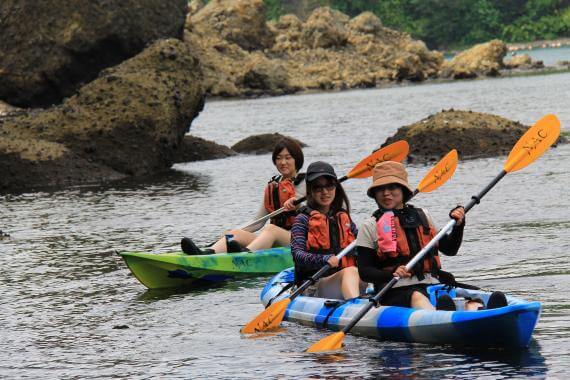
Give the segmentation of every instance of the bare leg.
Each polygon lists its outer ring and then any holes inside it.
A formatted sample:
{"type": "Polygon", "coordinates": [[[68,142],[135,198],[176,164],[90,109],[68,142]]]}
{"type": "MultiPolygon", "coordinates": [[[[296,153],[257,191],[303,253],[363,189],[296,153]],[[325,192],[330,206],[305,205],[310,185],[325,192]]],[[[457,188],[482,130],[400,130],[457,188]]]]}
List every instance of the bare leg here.
{"type": "Polygon", "coordinates": [[[485,306],[481,303],[476,301],[469,301],[466,305],[465,310],[470,311],[477,311],[479,308],[485,306]]]}
{"type": "Polygon", "coordinates": [[[290,232],[284,229],[273,224],[267,225],[255,239],[247,245],[247,248],[252,251],[271,248],[274,246],[286,246],[290,245],[291,236],[290,232]]]}
{"type": "Polygon", "coordinates": [[[360,280],[357,267],[348,267],[325,278],[321,279],[318,283],[318,295],[325,298],[348,299],[358,297],[366,288],[367,284],[360,280]]]}
{"type": "Polygon", "coordinates": [[[431,303],[427,297],[423,294],[415,290],[412,294],[411,301],[411,307],[414,308],[430,310],[435,310],[435,308],[431,303]]]}
{"type": "Polygon", "coordinates": [[[232,234],[234,235],[233,239],[237,241],[241,246],[246,246],[252,242],[256,238],[255,234],[247,231],[241,230],[231,230],[225,232],[223,237],[218,240],[211,248],[215,250],[216,253],[222,253],[227,252],[225,234],[232,234]]]}

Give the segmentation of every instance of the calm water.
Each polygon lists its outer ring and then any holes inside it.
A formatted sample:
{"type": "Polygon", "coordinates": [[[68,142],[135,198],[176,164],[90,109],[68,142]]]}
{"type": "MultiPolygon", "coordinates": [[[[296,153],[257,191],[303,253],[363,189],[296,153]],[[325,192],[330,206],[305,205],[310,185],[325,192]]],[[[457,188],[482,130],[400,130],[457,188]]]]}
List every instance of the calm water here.
{"type": "MultiPolygon", "coordinates": [[[[566,61],[570,60],[570,46],[565,46],[557,48],[538,48],[526,50],[518,50],[516,53],[517,55],[526,54],[530,55],[534,60],[539,60],[543,61],[545,65],[550,66],[554,65],[560,61],[566,61]]],[[[510,57],[512,53],[508,53],[506,58],[510,57]]]]}
{"type": "MultiPolygon", "coordinates": [[[[260,201],[261,186],[274,171],[269,156],[240,156],[227,159],[177,165],[168,175],[139,182],[126,182],[102,188],[84,188],[0,196],[0,228],[11,233],[11,239],[0,241],[0,324],[0,378],[320,378],[393,376],[399,378],[568,378],[570,350],[570,196],[570,144],[552,150],[525,170],[507,175],[468,216],[465,241],[458,256],[444,259],[444,265],[461,280],[543,303],[543,312],[529,349],[515,352],[458,349],[451,347],[386,342],[347,336],[347,349],[340,354],[319,356],[304,354],[303,350],[326,334],[322,331],[285,322],[281,333],[254,339],[241,337],[238,328],[262,310],[257,296],[266,278],[244,280],[216,288],[182,292],[148,291],[132,276],[113,250],[165,251],[176,248],[181,236],[188,235],[200,242],[210,241],[222,228],[240,225],[251,219],[260,201]]],[[[329,161],[343,174],[402,126],[419,120],[444,108],[467,109],[492,113],[531,124],[546,113],[556,113],[567,131],[570,126],[570,73],[545,76],[471,81],[241,101],[210,102],[192,127],[192,133],[228,145],[252,134],[278,131],[306,141],[306,163],[320,158],[329,161]]],[[[415,203],[427,207],[440,225],[446,222],[448,210],[478,192],[501,170],[506,157],[461,162],[454,178],[435,193],[418,195],[415,203]]],[[[368,180],[346,181],[357,223],[374,210],[365,194],[368,180]]],[[[417,184],[430,167],[410,166],[410,183],[417,184]]]]}

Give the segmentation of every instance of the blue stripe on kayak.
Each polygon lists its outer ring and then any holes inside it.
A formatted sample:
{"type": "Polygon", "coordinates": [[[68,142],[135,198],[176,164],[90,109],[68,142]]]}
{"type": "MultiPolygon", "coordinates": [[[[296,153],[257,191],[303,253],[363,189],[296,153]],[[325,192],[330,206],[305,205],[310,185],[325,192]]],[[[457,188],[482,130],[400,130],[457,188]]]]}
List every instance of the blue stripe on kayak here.
{"type": "Polygon", "coordinates": [[[409,323],[408,321],[415,309],[398,307],[387,307],[381,312],[376,324],[380,337],[385,338],[399,340],[411,340],[411,334],[409,330],[409,323]]]}

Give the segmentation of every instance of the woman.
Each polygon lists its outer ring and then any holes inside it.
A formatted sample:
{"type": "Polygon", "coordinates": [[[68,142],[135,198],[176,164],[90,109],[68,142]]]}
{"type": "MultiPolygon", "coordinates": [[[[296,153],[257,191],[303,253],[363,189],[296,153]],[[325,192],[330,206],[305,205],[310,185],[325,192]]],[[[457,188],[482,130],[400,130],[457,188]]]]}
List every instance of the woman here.
{"type": "Polygon", "coordinates": [[[313,288],[314,295],[325,298],[346,299],[357,297],[365,290],[367,284],[360,281],[354,256],[345,256],[339,261],[335,255],[355,240],[357,230],[349,215],[349,202],[332,166],[324,162],[316,162],[309,165],[306,176],[307,198],[307,206],[301,208],[300,213],[295,219],[291,232],[291,249],[295,265],[295,281],[298,286],[328,263],[332,267],[327,276],[320,279],[313,288]]]}
{"type": "Polygon", "coordinates": [[[193,255],[229,252],[252,251],[270,248],[274,246],[289,246],[291,237],[290,230],[297,212],[298,206],[294,205],[295,200],[305,196],[304,175],[299,172],[304,162],[304,156],[300,144],[290,139],[282,139],[276,145],[273,151],[272,160],[280,175],[272,177],[265,188],[263,202],[256,216],[258,219],[278,209],[284,207],[286,211],[270,219],[270,223],[258,236],[254,232],[262,228],[265,222],[261,222],[242,230],[232,230],[225,232],[224,236],[209,248],[203,249],[198,248],[190,238],[183,238],[181,242],[182,249],[185,253],[193,255]],[[227,236],[232,236],[229,240],[227,236]]]}
{"type": "MultiPolygon", "coordinates": [[[[373,283],[377,292],[395,276],[400,280],[382,297],[381,304],[387,305],[435,310],[434,306],[430,303],[426,289],[430,285],[440,283],[439,279],[452,274],[442,271],[438,250],[448,256],[455,256],[461,244],[464,227],[465,213],[463,207],[459,206],[450,211],[450,217],[457,221],[450,234],[443,237],[439,242],[437,248],[427,253],[422,260],[409,273],[404,267],[437,233],[430,216],[426,211],[407,204],[413,193],[408,183],[408,176],[403,164],[391,161],[386,161],[376,165],[373,170],[373,182],[366,194],[377,202],[378,208],[371,217],[362,224],[357,241],[358,263],[359,274],[363,280],[373,283]]],[[[438,298],[437,310],[455,310],[455,305],[451,297],[445,295],[438,298]]],[[[506,299],[503,293],[495,292],[486,307],[498,307],[506,305],[506,299]]],[[[477,310],[484,305],[479,299],[466,303],[465,310],[477,310]]]]}

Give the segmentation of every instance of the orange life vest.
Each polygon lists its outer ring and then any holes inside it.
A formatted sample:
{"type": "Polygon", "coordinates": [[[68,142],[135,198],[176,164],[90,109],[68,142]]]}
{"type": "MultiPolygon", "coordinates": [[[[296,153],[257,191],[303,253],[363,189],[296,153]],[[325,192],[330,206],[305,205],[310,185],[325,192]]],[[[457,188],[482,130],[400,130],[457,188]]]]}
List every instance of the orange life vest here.
{"type": "MultiPolygon", "coordinates": [[[[336,254],[356,239],[351,229],[351,219],[349,215],[346,211],[342,210],[338,212],[333,216],[329,216],[305,206],[300,211],[309,216],[307,242],[307,251],[319,254],[336,254]]],[[[356,258],[352,255],[341,258],[340,268],[344,268],[352,266],[356,266],[356,258]]]]}
{"type": "MultiPolygon", "coordinates": [[[[378,248],[377,254],[382,264],[381,269],[392,271],[397,267],[401,265],[406,265],[413,257],[417,253],[433,239],[437,232],[433,226],[429,222],[426,215],[420,208],[416,208],[410,205],[406,205],[403,210],[394,210],[397,247],[395,252],[383,252],[378,248]]],[[[423,263],[419,263],[414,269],[414,273],[421,279],[423,278],[423,273],[431,273],[436,275],[441,268],[441,264],[437,249],[438,248],[434,248],[424,256],[423,263]]],[[[383,212],[378,209],[373,215],[378,221],[383,212]]]]}
{"type": "MultiPolygon", "coordinates": [[[[264,208],[270,213],[281,208],[288,199],[295,197],[296,193],[294,186],[300,182],[299,177],[295,180],[289,179],[281,179],[281,176],[274,176],[268,183],[264,192],[264,208]]],[[[270,219],[270,223],[274,224],[290,231],[297,213],[296,211],[291,211],[289,212],[284,212],[270,219]]]]}

